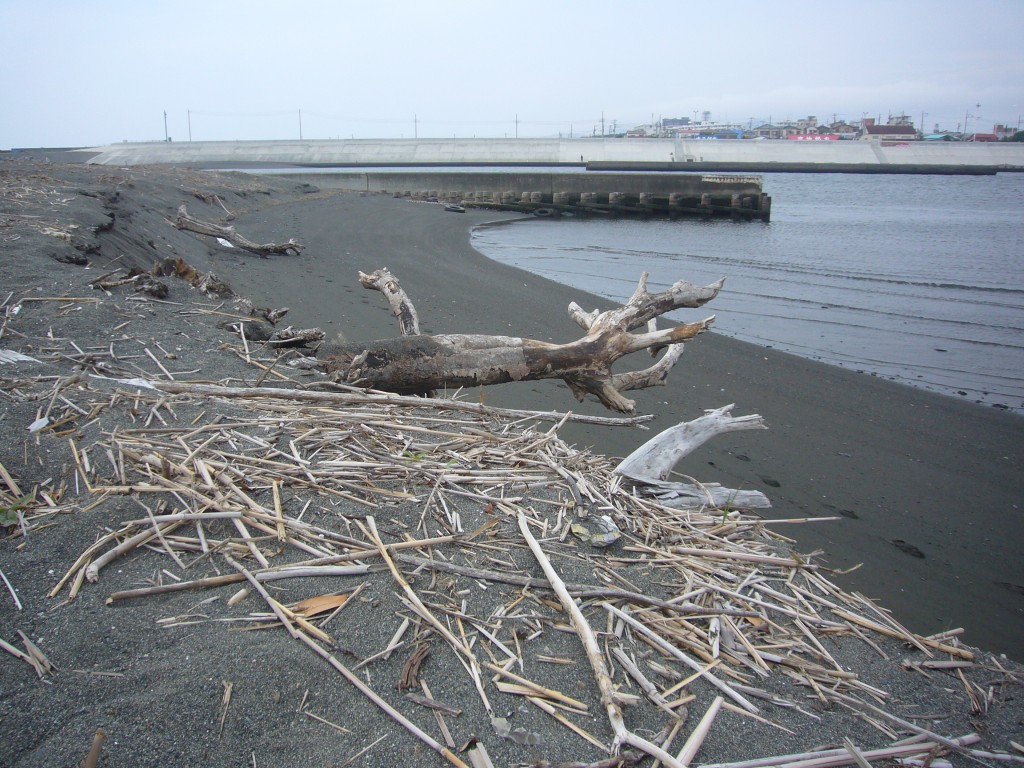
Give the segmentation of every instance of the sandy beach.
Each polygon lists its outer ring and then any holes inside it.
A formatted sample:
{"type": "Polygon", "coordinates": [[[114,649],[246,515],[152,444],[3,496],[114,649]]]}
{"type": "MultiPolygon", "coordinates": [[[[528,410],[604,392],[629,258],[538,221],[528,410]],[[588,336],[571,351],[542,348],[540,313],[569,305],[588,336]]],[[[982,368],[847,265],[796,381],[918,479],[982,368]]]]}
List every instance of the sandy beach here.
{"type": "MultiPolygon", "coordinates": [[[[1024,418],[726,338],[711,332],[691,342],[665,387],[637,392],[638,412],[654,414],[656,430],[699,416],[704,410],[736,402],[738,413],[759,413],[768,421],[770,431],[722,437],[678,467],[680,472],[738,488],[763,490],[773,501],[772,515],[780,517],[842,517],[840,521],[809,524],[791,530],[803,551],[824,550],[831,565],[841,570],[862,566],[838,581],[890,607],[912,630],[928,634],[963,626],[968,641],[1019,658],[1024,644],[1024,454],[1024,418]]],[[[256,263],[230,276],[239,291],[263,302],[292,306],[296,325],[320,326],[355,341],[394,336],[393,321],[380,298],[360,288],[352,276],[386,265],[400,280],[417,306],[424,332],[506,334],[563,342],[575,337],[566,309],[573,300],[588,310],[610,308],[605,300],[490,261],[468,247],[469,227],[514,216],[489,212],[441,215],[441,207],[378,196],[347,197],[286,207],[244,221],[263,239],[286,233],[310,244],[300,268],[284,261],[256,263]]],[[[606,412],[596,402],[578,404],[562,383],[541,382],[485,390],[485,401],[512,407],[570,409],[597,414],[606,412]]],[[[641,431],[568,425],[564,438],[612,456],[626,456],[647,438],[641,431]]],[[[714,313],[714,302],[687,317],[693,321],[714,313]]]]}
{"type": "MultiPolygon", "coordinates": [[[[68,448],[128,428],[201,424],[215,407],[227,421],[246,419],[242,410],[185,399],[132,407],[126,423],[81,418],[68,433],[27,433],[25,428],[65,396],[75,402],[72,375],[100,371],[96,357],[151,377],[170,367],[175,379],[250,385],[274,377],[247,363],[223,323],[232,309],[174,281],[166,304],[90,289],[89,282],[112,270],[179,255],[200,271],[212,271],[259,307],[289,307],[288,324],[323,329],[330,340],[359,341],[396,336],[395,323],[380,295],[359,286],[358,273],[389,267],[417,306],[422,332],[512,335],[562,343],[579,335],[565,312],[570,300],[586,309],[610,309],[607,301],[490,261],[469,247],[470,228],[487,224],[515,226],[513,215],[482,211],[451,215],[438,206],[377,195],[335,194],[279,179],[148,169],[128,171],[57,165],[0,163],[4,326],[0,348],[38,357],[39,368],[0,365],[0,420],[9,439],[0,462],[23,486],[49,489],[53,509],[26,534],[13,523],[0,530],[0,567],[21,599],[20,611],[0,587],[0,638],[21,648],[18,629],[37,642],[58,668],[42,678],[12,653],[0,654],[0,763],[22,767],[79,764],[98,726],[109,733],[101,765],[440,765],[444,762],[376,710],[281,630],[237,631],[199,619],[207,594],[191,592],[111,606],[103,603],[112,591],[166,581],[167,556],[156,566],[141,549],[108,566],[99,584],[84,583],[75,600],[50,593],[88,545],[126,520],[148,514],[130,495],[112,495],[90,504],[77,479],[87,475],[68,448]],[[255,242],[295,240],[305,246],[300,255],[260,258],[177,230],[168,224],[179,204],[212,220],[224,213],[194,195],[214,191],[233,213],[231,224],[255,242]],[[111,344],[111,359],[73,352],[95,338],[111,344]],[[306,715],[311,710],[350,730],[345,734],[306,715]]],[[[923,636],[964,628],[942,640],[984,649],[963,683],[954,671],[908,671],[899,664],[911,652],[903,643],[871,635],[885,659],[865,642],[827,642],[829,650],[868,684],[889,690],[902,715],[950,737],[978,730],[988,750],[1024,742],[1019,671],[1024,643],[1024,421],[1019,417],[732,340],[711,331],[690,342],[665,387],[635,392],[638,413],[655,415],[649,430],[568,423],[557,432],[563,441],[608,457],[624,457],[659,430],[734,402],[736,415],[759,413],[770,429],[722,435],[679,465],[677,472],[728,487],[762,491],[773,501],[768,519],[836,517],[838,521],[776,524],[798,553],[816,552],[838,587],[876,600],[912,632],[923,636]],[[973,712],[964,691],[990,699],[973,712]]],[[[777,707],[761,713],[792,733],[730,714],[729,726],[713,727],[696,765],[841,746],[843,737],[890,744],[871,724],[788,680],[778,685],[813,709],[813,718],[777,707]]],[[[468,710],[448,719],[460,747],[475,735],[486,741],[495,765],[596,765],[603,754],[556,725],[540,725],[544,747],[494,739],[486,718],[469,710],[477,695],[457,661],[444,674],[440,647],[431,657],[435,696],[468,710]]],[[[337,654],[349,664],[386,646],[394,630],[393,583],[369,586],[337,654]]],[[[461,393],[462,400],[491,406],[612,415],[595,402],[578,403],[561,382],[526,382],[461,393]]],[[[553,665],[554,683],[594,705],[586,727],[608,738],[589,670],[553,665]]],[[[408,648],[383,667],[366,666],[363,681],[391,694],[408,648]]],[[[713,700],[714,691],[701,690],[675,750],[713,700]]],[[[531,724],[537,711],[502,701],[502,715],[531,724]]],[[[549,655],[568,654],[568,633],[555,630],[549,655]]],[[[634,727],[653,738],[662,722],[646,715],[634,727]]],[[[410,710],[436,731],[433,715],[410,710]]],[[[691,318],[714,314],[713,302],[691,318]]],[[[92,459],[110,467],[99,449],[92,459]]]]}

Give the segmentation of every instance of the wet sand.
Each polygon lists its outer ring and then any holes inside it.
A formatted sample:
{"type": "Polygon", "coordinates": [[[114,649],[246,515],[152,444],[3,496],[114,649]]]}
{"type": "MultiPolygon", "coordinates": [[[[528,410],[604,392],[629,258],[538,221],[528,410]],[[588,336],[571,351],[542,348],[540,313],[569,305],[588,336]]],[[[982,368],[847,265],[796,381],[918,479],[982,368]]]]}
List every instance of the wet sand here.
{"type": "MultiPolygon", "coordinates": [[[[689,343],[667,386],[635,393],[639,412],[657,415],[651,429],[659,430],[700,415],[704,409],[736,402],[735,414],[761,413],[771,430],[722,436],[677,468],[701,481],[766,492],[774,504],[767,517],[786,518],[837,516],[841,520],[776,527],[797,540],[800,551],[823,550],[834,569],[858,568],[835,579],[842,586],[878,600],[914,632],[928,634],[963,626],[966,642],[1022,659],[1024,632],[1024,418],[726,338],[711,332],[689,343]]],[[[469,246],[469,229],[489,221],[512,221],[516,216],[491,212],[445,213],[440,206],[378,196],[345,195],[273,207],[237,222],[257,239],[295,238],[308,246],[300,259],[241,260],[231,257],[224,274],[235,289],[261,303],[293,307],[289,320],[296,326],[317,326],[351,341],[395,336],[396,328],[381,297],[358,286],[357,273],[388,266],[417,305],[422,331],[503,334],[563,342],[574,338],[577,328],[565,314],[570,300],[588,309],[610,307],[608,301],[489,260],[469,246]]],[[[561,382],[533,382],[492,388],[464,395],[496,405],[608,415],[596,401],[579,404],[561,382]]],[[[650,436],[637,429],[566,425],[562,438],[613,456],[625,456],[650,436]]],[[[691,318],[715,313],[713,302],[691,318]]]]}

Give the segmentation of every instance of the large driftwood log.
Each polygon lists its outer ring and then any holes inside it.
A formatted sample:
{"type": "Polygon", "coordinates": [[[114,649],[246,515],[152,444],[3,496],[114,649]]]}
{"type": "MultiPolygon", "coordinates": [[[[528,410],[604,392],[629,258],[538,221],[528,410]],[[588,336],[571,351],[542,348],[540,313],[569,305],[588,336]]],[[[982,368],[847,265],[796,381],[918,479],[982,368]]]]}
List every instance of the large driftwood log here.
{"type": "Polygon", "coordinates": [[[684,422],[663,431],[629,455],[616,468],[614,472],[638,483],[644,491],[673,507],[702,505],[717,508],[766,508],[772,505],[762,492],[730,489],[714,484],[674,482],[667,480],[678,461],[714,437],[732,431],[768,428],[762,417],[756,414],[733,418],[731,414],[734,403],[717,409],[706,411],[705,415],[688,422],[684,422]]]}
{"type": "MultiPolygon", "coordinates": [[[[627,413],[634,413],[634,402],[622,396],[623,391],[660,384],[679,356],[678,352],[666,353],[661,360],[643,371],[613,375],[610,368],[620,357],[644,349],[673,348],[705,331],[713,321],[713,317],[659,331],[631,332],[668,312],[682,308],[699,308],[717,295],[725,280],[701,288],[683,280],[660,292],[649,293],[644,272],[632,297],[621,307],[603,312],[585,313],[573,302],[568,313],[586,332],[584,338],[562,345],[525,338],[461,334],[441,335],[420,335],[339,345],[324,345],[325,367],[337,379],[351,385],[408,394],[420,393],[435,389],[454,388],[550,378],[563,379],[580,401],[590,393],[608,408],[627,413]]],[[[396,316],[402,319],[410,303],[391,274],[373,273],[363,284],[386,292],[396,316]]]]}
{"type": "Polygon", "coordinates": [[[189,215],[184,204],[179,207],[176,218],[172,223],[177,229],[217,238],[222,238],[237,247],[264,257],[270,254],[297,254],[305,247],[291,239],[285,243],[271,243],[259,244],[251,241],[238,233],[233,226],[226,227],[200,220],[189,215]]]}

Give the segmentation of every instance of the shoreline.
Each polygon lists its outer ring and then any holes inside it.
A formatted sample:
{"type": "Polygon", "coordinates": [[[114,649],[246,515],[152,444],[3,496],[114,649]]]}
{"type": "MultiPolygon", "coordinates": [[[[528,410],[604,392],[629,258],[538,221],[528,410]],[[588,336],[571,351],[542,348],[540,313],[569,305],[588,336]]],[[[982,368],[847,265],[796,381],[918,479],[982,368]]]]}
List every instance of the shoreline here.
{"type": "MultiPolygon", "coordinates": [[[[1018,655],[1024,643],[1024,526],[1019,525],[1024,513],[1024,417],[721,336],[712,331],[690,342],[665,387],[635,392],[638,412],[656,414],[651,430],[660,430],[727,403],[737,403],[736,414],[759,412],[769,423],[769,432],[723,436],[677,467],[680,472],[732,487],[764,491],[774,503],[768,517],[843,517],[841,521],[790,526],[800,551],[826,550],[829,566],[841,570],[863,566],[836,581],[879,601],[913,631],[926,634],[963,626],[968,643],[1018,655]]],[[[587,309],[611,307],[609,301],[488,259],[470,246],[471,227],[496,220],[493,213],[446,214],[437,206],[410,203],[382,196],[344,196],[299,205],[287,216],[239,221],[261,237],[290,236],[315,244],[337,273],[328,277],[328,263],[306,273],[322,281],[293,286],[294,274],[265,275],[286,262],[260,262],[255,281],[226,276],[239,292],[278,305],[302,302],[303,321],[360,341],[395,335],[392,320],[382,301],[355,286],[355,273],[387,266],[399,278],[418,310],[424,333],[458,332],[515,335],[560,342],[574,338],[575,328],[564,313],[571,300],[587,309]],[[353,216],[335,256],[329,246],[338,237],[316,208],[336,206],[353,216]],[[333,285],[355,303],[339,307],[333,285]]],[[[550,408],[605,415],[597,403],[578,404],[561,382],[530,382],[483,389],[484,402],[516,408],[550,408]]],[[[640,432],[565,425],[562,439],[613,456],[625,456],[646,439],[640,432]]],[[[713,302],[698,313],[714,313],[713,302]]]]}

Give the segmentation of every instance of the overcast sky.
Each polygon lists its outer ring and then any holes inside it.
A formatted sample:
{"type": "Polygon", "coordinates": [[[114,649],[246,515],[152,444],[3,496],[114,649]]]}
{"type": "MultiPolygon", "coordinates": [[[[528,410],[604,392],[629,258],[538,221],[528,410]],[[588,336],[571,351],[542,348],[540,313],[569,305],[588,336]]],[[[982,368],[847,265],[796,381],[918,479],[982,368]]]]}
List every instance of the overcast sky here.
{"type": "Polygon", "coordinates": [[[970,130],[990,131],[994,123],[1017,125],[1024,110],[1024,0],[747,2],[522,0],[322,2],[251,0],[0,0],[0,48],[4,61],[0,87],[0,147],[89,146],[124,141],[163,140],[166,132],[175,140],[289,139],[303,138],[452,137],[591,135],[604,116],[606,129],[710,111],[712,119],[744,123],[815,115],[823,121],[907,113],[916,124],[954,130],[967,118],[970,130]]]}

